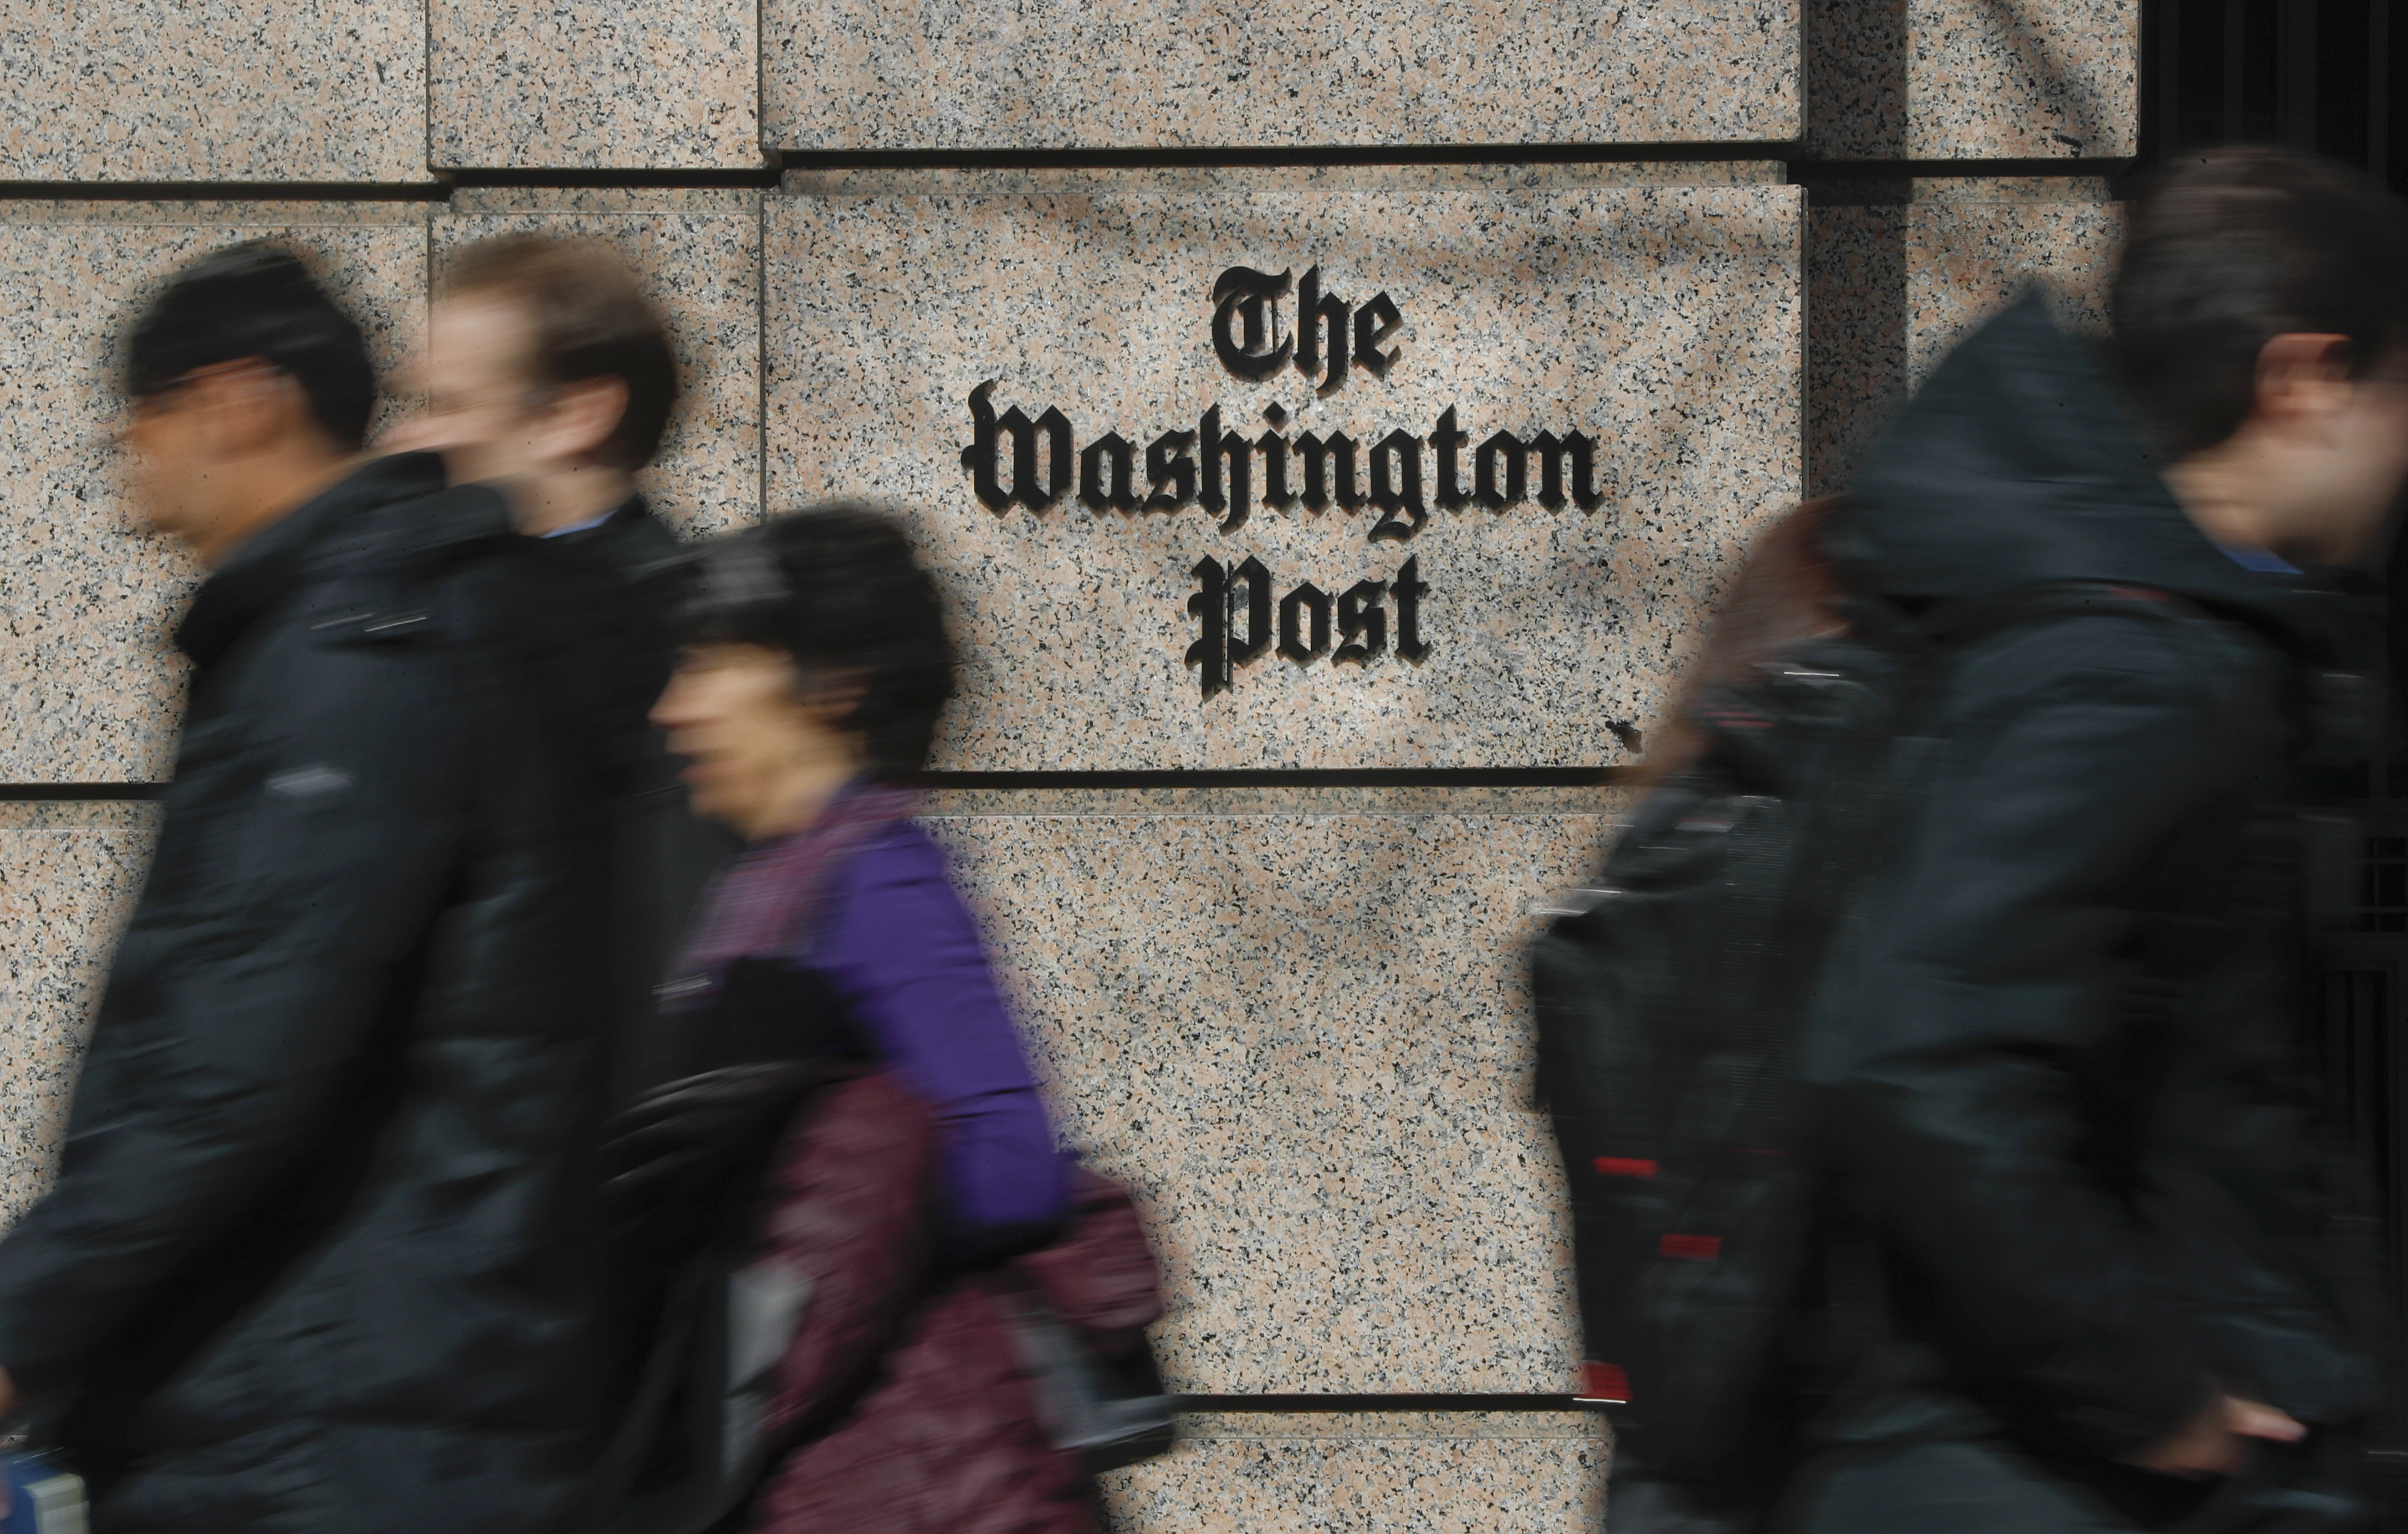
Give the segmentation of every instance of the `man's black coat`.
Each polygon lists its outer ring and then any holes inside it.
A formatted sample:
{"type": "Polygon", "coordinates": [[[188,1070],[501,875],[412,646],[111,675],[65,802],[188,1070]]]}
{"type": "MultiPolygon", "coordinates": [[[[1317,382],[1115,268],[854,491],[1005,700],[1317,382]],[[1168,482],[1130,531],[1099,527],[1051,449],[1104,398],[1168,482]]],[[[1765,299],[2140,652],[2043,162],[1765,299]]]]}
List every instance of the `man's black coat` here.
{"type": "Polygon", "coordinates": [[[435,460],[407,456],[371,464],[252,538],[202,585],[177,638],[195,665],[192,702],[150,877],[113,966],[73,1111],[59,1183],[0,1244],[0,1360],[100,1485],[100,1528],[523,1532],[554,1522],[581,1467],[609,1353],[592,1337],[589,1135],[596,1076],[599,795],[589,783],[594,710],[572,662],[611,595],[510,533],[498,498],[443,491],[435,460]]]}
{"type": "MultiPolygon", "coordinates": [[[[2330,752],[2346,622],[2307,579],[2249,568],[2206,539],[2172,497],[2092,358],[2028,299],[1949,358],[1870,457],[1832,543],[1852,581],[1911,608],[2057,581],[2105,581],[2174,595],[2199,618],[2166,623],[2116,609],[2007,627],[1964,652],[1945,691],[1927,792],[1901,830],[1904,858],[1836,949],[1811,1051],[1848,1206],[1870,1250],[1839,1298],[1882,1297],[1859,1336],[1849,1386],[1817,1428],[1843,1476],[1899,1465],[1907,1444],[1985,1445],[2002,1486],[2042,1472],[2076,1500],[2147,1525],[2174,1516],[2200,1491],[2118,1465],[2179,1427],[2219,1388],[2272,1404],[2327,1435],[2348,1435],[2374,1402],[2334,1240],[2349,1227],[2313,1146],[2314,1088],[2298,1065],[2310,958],[2301,898],[2308,769],[2330,752]]],[[[1905,1482],[1849,1494],[1885,1527],[1924,1527],[1905,1482]]],[[[1986,1497],[1959,1464],[1943,1492],[1971,1506],[1986,1497]]],[[[1819,1513],[1809,1491],[1800,1527],[1873,1527],[1819,1513]]]]}
{"type": "Polygon", "coordinates": [[[636,495],[596,525],[544,538],[546,551],[597,563],[619,579],[624,598],[607,655],[597,652],[593,665],[609,667],[615,679],[614,738],[608,743],[612,773],[611,962],[616,1027],[609,1098],[620,1104],[665,1080],[677,1053],[673,1036],[656,1003],[656,988],[666,979],[688,922],[710,879],[741,849],[733,833],[693,813],[676,759],[647,717],[667,680],[673,657],[674,608],[683,595],[683,547],[651,511],[643,497],[636,495]]]}

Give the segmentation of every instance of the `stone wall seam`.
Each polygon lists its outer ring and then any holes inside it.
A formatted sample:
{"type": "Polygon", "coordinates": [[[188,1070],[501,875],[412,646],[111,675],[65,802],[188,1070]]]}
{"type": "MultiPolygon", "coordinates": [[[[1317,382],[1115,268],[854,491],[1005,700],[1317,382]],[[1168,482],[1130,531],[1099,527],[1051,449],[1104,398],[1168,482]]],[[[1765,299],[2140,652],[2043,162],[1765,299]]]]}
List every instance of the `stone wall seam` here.
{"type": "Polygon", "coordinates": [[[1559,1439],[1607,1440],[1611,1435],[1606,1417],[1597,1412],[1568,1406],[1552,1409],[1515,1412],[1382,1408],[1355,1412],[1219,1411],[1208,1413],[1182,1412],[1174,1419],[1181,1440],[1299,1441],[1385,1440],[1389,1441],[1559,1439]]]}
{"type": "MultiPolygon", "coordinates": [[[[765,192],[755,206],[756,247],[754,280],[757,317],[755,364],[755,408],[760,435],[756,486],[756,518],[764,521],[778,513],[770,501],[768,444],[769,309],[767,270],[769,234],[769,195],[765,192]]],[[[756,0],[756,9],[767,1],[756,0]]]]}

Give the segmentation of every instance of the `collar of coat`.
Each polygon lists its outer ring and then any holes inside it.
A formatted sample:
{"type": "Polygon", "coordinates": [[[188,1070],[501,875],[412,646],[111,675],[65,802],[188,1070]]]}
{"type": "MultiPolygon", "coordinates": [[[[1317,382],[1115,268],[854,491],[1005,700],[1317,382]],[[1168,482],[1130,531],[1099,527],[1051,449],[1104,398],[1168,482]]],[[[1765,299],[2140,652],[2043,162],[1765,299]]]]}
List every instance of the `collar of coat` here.
{"type": "Polygon", "coordinates": [[[178,646],[204,670],[223,655],[261,616],[298,589],[337,569],[377,566],[398,568],[441,557],[463,547],[510,536],[507,506],[498,495],[477,488],[445,492],[441,458],[432,453],[409,453],[371,461],[251,538],[202,583],[175,635],[178,646]],[[398,518],[374,514],[413,500],[423,503],[398,518]]]}

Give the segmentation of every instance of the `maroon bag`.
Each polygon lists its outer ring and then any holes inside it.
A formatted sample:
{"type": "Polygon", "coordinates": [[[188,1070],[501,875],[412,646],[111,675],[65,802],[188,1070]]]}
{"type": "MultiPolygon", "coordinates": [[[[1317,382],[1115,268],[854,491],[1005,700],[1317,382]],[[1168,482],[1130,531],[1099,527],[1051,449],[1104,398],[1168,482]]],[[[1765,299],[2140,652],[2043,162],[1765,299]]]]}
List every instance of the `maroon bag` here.
{"type": "MultiPolygon", "coordinates": [[[[1097,1430],[1093,1392],[1064,1377],[1143,1359],[1136,1378],[1153,1378],[1143,1328],[1161,1314],[1157,1274],[1133,1203],[1116,1183],[1082,1169],[1071,1217],[1057,1241],[992,1270],[968,1275],[942,1271],[931,1258],[935,1131],[925,1109],[881,1074],[836,1086],[790,1129],[766,1193],[759,1261],[777,1265],[808,1291],[799,1326],[776,1366],[764,1439],[788,1448],[770,1469],[743,1527],[767,1534],[1075,1534],[1092,1529],[1091,1450],[1076,1435],[1097,1430]]],[[[1152,1407],[1103,1413],[1103,1430],[1159,1417],[1158,1434],[1120,1434],[1117,1462],[1168,1447],[1168,1402],[1154,1381],[1152,1407]]]]}

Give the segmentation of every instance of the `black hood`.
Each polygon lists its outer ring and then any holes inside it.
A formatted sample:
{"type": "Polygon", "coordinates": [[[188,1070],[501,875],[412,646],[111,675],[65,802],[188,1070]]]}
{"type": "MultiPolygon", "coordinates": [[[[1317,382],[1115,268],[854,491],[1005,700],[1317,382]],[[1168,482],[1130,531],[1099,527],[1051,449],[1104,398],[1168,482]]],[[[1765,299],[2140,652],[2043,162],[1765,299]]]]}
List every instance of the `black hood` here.
{"type": "Polygon", "coordinates": [[[2246,570],[2217,549],[2186,515],[2155,468],[2124,405],[2089,345],[2058,332],[2036,293],[1987,323],[1949,356],[1872,449],[1856,485],[1856,504],[1841,518],[1830,548],[1860,587],[1909,601],[1985,595],[2042,581],[2097,581],[2151,586],[2286,629],[2297,627],[2303,579],[2246,570]]]}

